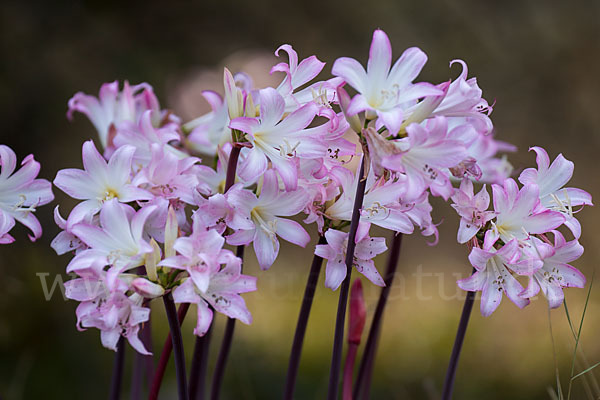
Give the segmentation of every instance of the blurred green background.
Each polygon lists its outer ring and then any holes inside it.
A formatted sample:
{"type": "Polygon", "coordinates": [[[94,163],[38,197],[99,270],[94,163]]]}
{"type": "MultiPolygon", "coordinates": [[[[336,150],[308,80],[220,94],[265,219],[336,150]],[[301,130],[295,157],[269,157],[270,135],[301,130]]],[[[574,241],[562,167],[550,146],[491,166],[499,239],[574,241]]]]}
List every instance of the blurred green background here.
{"type": "MultiPolygon", "coordinates": [[[[32,152],[42,164],[42,177],[52,180],[59,169],[80,166],[81,142],[96,136],[92,125],[79,114],[71,124],[65,118],[67,100],[78,90],[95,95],[102,83],[116,79],[152,83],[162,104],[187,119],[207,110],[199,91],[219,87],[223,65],[255,71],[259,83],[273,63],[272,52],[282,43],[291,43],[302,58],[315,54],[329,65],[343,54],[365,62],[373,29],[380,27],[390,35],[396,58],[406,46],[420,46],[430,57],[420,79],[441,82],[457,76],[460,69],[447,67],[452,58],[464,59],[490,102],[496,101],[493,117],[499,138],[517,144],[520,150],[509,157],[517,169],[534,165],[534,157],[526,148],[540,144],[554,157],[560,152],[577,163],[572,183],[599,197],[598,152],[600,145],[600,1],[501,1],[300,1],[289,3],[260,0],[252,2],[220,1],[127,2],[3,1],[0,6],[0,82],[1,142],[14,148],[20,159],[32,152]]],[[[0,247],[0,399],[106,399],[114,354],[101,346],[97,330],[80,333],[75,329],[75,302],[65,302],[58,291],[46,302],[38,273],[46,273],[49,287],[67,264],[68,256],[58,258],[48,246],[58,230],[52,222],[52,205],[40,209],[37,214],[45,228],[44,237],[35,244],[28,242],[24,228],[15,228],[16,243],[0,247]]],[[[430,248],[418,234],[405,239],[400,261],[400,277],[392,291],[375,370],[372,399],[438,399],[464,296],[456,287],[455,280],[468,275],[467,250],[454,241],[458,222],[449,205],[436,201],[435,221],[442,221],[440,245],[430,248]]],[[[551,399],[547,389],[556,383],[546,300],[538,299],[521,312],[506,299],[490,318],[481,317],[476,303],[461,359],[455,389],[455,399],[551,399]]],[[[259,277],[259,291],[245,296],[255,319],[252,326],[238,326],[226,378],[223,399],[275,399],[281,396],[292,336],[314,243],[305,251],[283,244],[280,257],[270,271],[260,272],[250,251],[246,271],[259,277]]],[[[325,398],[337,295],[322,286],[321,280],[308,328],[297,391],[299,400],[325,398]]],[[[567,386],[574,343],[562,308],[550,312],[562,385],[567,386]]],[[[600,290],[593,288],[580,344],[590,364],[600,361],[600,290]]],[[[575,264],[590,278],[600,257],[597,208],[582,211],[584,256],[575,264]]],[[[153,331],[155,350],[163,343],[167,328],[160,302],[155,302],[153,331]]],[[[571,313],[578,323],[583,308],[586,290],[566,290],[571,313]]],[[[162,398],[176,398],[171,364],[162,391],[162,398]]],[[[192,350],[194,313],[185,322],[184,335],[189,356],[192,350]]],[[[366,283],[367,300],[372,314],[379,290],[366,283]]],[[[573,399],[587,399],[583,378],[575,381],[573,399]]],[[[57,202],[65,212],[74,204],[56,189],[57,202]]],[[[212,345],[216,345],[225,321],[219,317],[212,345]]],[[[133,353],[128,347],[127,362],[130,367],[133,353]]],[[[378,267],[384,269],[385,257],[378,258],[378,267]]]]}

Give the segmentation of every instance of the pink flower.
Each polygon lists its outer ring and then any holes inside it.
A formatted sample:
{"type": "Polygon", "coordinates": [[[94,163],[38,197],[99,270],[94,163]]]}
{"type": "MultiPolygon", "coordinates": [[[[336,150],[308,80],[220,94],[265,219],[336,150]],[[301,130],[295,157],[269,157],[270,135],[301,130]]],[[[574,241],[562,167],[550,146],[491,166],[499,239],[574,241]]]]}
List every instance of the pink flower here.
{"type": "MultiPolygon", "coordinates": [[[[148,110],[141,115],[138,122],[125,121],[119,125],[113,141],[116,148],[127,145],[135,147],[134,162],[140,168],[146,165],[152,160],[152,144],[161,144],[165,150],[173,154],[181,159],[188,157],[189,155],[170,144],[170,142],[181,142],[181,137],[178,124],[170,123],[163,126],[157,127],[153,124],[152,115],[152,111],[148,110]]],[[[106,156],[112,154],[104,152],[106,156]]]]}
{"type": "Polygon", "coordinates": [[[80,223],[73,226],[72,233],[88,246],[88,249],[78,252],[67,267],[67,272],[86,270],[100,270],[107,266],[111,266],[107,280],[109,286],[115,282],[116,276],[124,271],[144,264],[145,255],[152,252],[153,248],[143,237],[144,224],[149,215],[156,210],[154,206],[147,206],[136,212],[131,207],[119,203],[115,198],[104,203],[100,213],[100,226],[80,223]]]}
{"type": "Polygon", "coordinates": [[[209,285],[211,273],[222,264],[227,262],[234,256],[231,251],[223,249],[226,240],[216,231],[211,229],[206,229],[201,223],[199,218],[194,218],[193,233],[188,237],[180,237],[175,240],[173,248],[178,254],[178,255],[167,258],[159,263],[158,266],[164,266],[187,271],[198,290],[205,293],[209,285]]]}
{"type": "MultiPolygon", "coordinates": [[[[413,232],[413,224],[400,205],[400,199],[403,195],[405,190],[405,182],[391,179],[387,181],[383,178],[376,179],[371,173],[367,179],[366,192],[364,197],[359,226],[356,238],[357,242],[367,236],[371,223],[394,231],[409,234],[413,232]]],[[[336,201],[325,210],[325,215],[332,219],[350,221],[352,216],[352,212],[356,190],[358,183],[358,170],[355,174],[345,169],[341,169],[337,172],[343,192],[336,201]]]]}
{"type": "Polygon", "coordinates": [[[249,215],[254,225],[253,229],[240,229],[226,239],[228,243],[234,245],[246,245],[252,242],[261,269],[267,269],[275,262],[279,249],[278,236],[287,241],[302,247],[306,246],[310,240],[310,236],[301,225],[291,219],[283,218],[295,215],[306,207],[309,197],[305,190],[299,188],[294,191],[280,191],[277,175],[274,170],[268,170],[264,175],[261,191],[258,198],[249,190],[240,190],[228,196],[230,204],[249,215]]]}
{"type": "Polygon", "coordinates": [[[145,190],[138,188],[130,183],[133,156],[136,149],[131,146],[125,146],[118,149],[111,157],[108,163],[97,150],[94,144],[91,140],[84,143],[82,151],[84,170],[74,169],[65,169],[58,172],[53,184],[75,199],[84,200],[73,209],[68,219],[68,225],[72,226],[81,221],[89,214],[93,215],[97,213],[102,206],[103,202],[114,198],[123,203],[139,200],[150,200],[154,196],[145,190]]]}
{"type": "MultiPolygon", "coordinates": [[[[404,108],[410,103],[427,96],[440,95],[443,91],[428,83],[412,83],[419,73],[427,60],[427,56],[419,48],[411,48],[406,50],[390,70],[392,58],[392,51],[389,39],[383,31],[375,30],[373,35],[366,72],[359,62],[351,58],[343,57],[335,61],[332,70],[333,75],[341,77],[350,85],[360,93],[352,99],[348,109],[348,115],[354,115],[364,110],[377,115],[376,129],[378,130],[385,125],[391,135],[395,135],[399,130],[404,118],[404,108]]],[[[375,115],[368,117],[373,120],[375,115]]]]}
{"type": "Polygon", "coordinates": [[[212,108],[210,112],[183,125],[183,128],[187,131],[191,131],[186,139],[186,143],[195,151],[203,155],[212,156],[216,155],[218,147],[222,146],[232,140],[231,131],[228,126],[230,121],[228,113],[228,105],[218,93],[211,91],[204,91],[202,94],[212,108]]]}
{"type": "Polygon", "coordinates": [[[288,63],[282,62],[272,67],[270,73],[277,72],[281,72],[285,73],[285,78],[278,86],[276,90],[281,94],[285,101],[285,108],[286,112],[291,112],[308,103],[315,103],[319,108],[319,115],[329,115],[336,114],[332,111],[330,103],[334,101],[336,96],[336,89],[343,81],[339,78],[333,78],[326,81],[321,81],[313,83],[296,92],[299,87],[304,86],[318,75],[322,70],[325,64],[319,60],[314,55],[307,58],[298,63],[298,57],[297,53],[290,45],[284,44],[275,51],[275,55],[278,57],[281,50],[285,51],[288,55],[289,59],[288,63]]]}
{"type": "Polygon", "coordinates": [[[252,317],[246,306],[245,302],[240,294],[256,290],[256,278],[241,274],[241,260],[231,254],[221,261],[226,265],[222,270],[220,265],[210,265],[209,283],[205,291],[201,291],[192,279],[187,279],[172,292],[176,303],[193,303],[198,305],[197,318],[197,325],[194,331],[195,335],[202,336],[206,333],[211,324],[213,317],[213,313],[209,305],[217,311],[230,317],[237,319],[246,324],[252,323],[252,317]]]}
{"type": "Polygon", "coordinates": [[[486,317],[492,314],[501,302],[503,292],[514,303],[520,308],[522,308],[529,304],[529,299],[524,299],[519,296],[523,289],[519,282],[515,279],[507,267],[513,266],[519,261],[520,255],[518,244],[516,240],[511,240],[498,250],[492,247],[487,249],[473,248],[469,256],[469,260],[476,270],[476,271],[471,277],[457,281],[458,286],[462,289],[468,291],[482,291],[481,304],[481,314],[486,317]]]}
{"type": "Polygon", "coordinates": [[[142,323],[149,320],[150,309],[142,306],[143,297],[136,293],[129,296],[125,294],[129,287],[124,281],[118,280],[113,285],[113,290],[109,289],[101,275],[88,275],[84,277],[71,280],[65,283],[65,294],[67,298],[82,302],[76,309],[77,321],[77,329],[84,330],[93,326],[101,331],[101,340],[104,347],[117,351],[117,343],[120,336],[126,337],[131,346],[141,354],[152,355],[145,348],[138,335],[142,323]]]}
{"type": "Polygon", "coordinates": [[[438,117],[427,122],[425,126],[412,124],[407,127],[408,138],[392,141],[398,149],[392,154],[384,154],[382,165],[389,170],[401,172],[406,175],[406,198],[410,200],[420,197],[423,192],[429,188],[432,194],[448,199],[453,193],[453,189],[449,179],[449,172],[447,168],[453,167],[468,157],[464,145],[461,141],[449,139],[447,120],[443,117],[438,117]]]}
{"type": "Polygon", "coordinates": [[[143,187],[155,196],[171,200],[179,200],[189,204],[194,204],[194,190],[199,183],[198,178],[193,170],[193,166],[200,162],[200,159],[193,157],[188,157],[181,159],[172,153],[166,150],[164,145],[153,143],[151,146],[152,157],[149,164],[140,170],[132,181],[132,185],[138,187],[143,187]]]}
{"type": "Polygon", "coordinates": [[[30,240],[34,241],[42,235],[42,228],[34,213],[37,207],[48,203],[54,199],[50,182],[43,179],[36,179],[40,169],[40,164],[34,160],[33,155],[29,155],[23,159],[20,169],[15,172],[17,158],[14,151],[7,146],[0,144],[0,163],[1,167],[0,176],[0,244],[12,243],[14,239],[8,232],[15,226],[15,220],[21,223],[31,230],[30,240]]]}
{"type": "Polygon", "coordinates": [[[298,174],[294,158],[322,158],[327,150],[327,144],[321,137],[309,134],[304,130],[313,120],[318,110],[314,103],[306,104],[284,118],[285,103],[283,98],[275,89],[267,88],[260,91],[260,118],[243,117],[232,120],[229,127],[247,133],[246,138],[253,146],[239,166],[238,175],[245,181],[254,182],[267,170],[269,161],[281,176],[287,190],[294,190],[297,186],[298,174]]]}
{"type": "Polygon", "coordinates": [[[551,164],[547,153],[543,148],[537,147],[533,147],[529,150],[535,151],[537,155],[536,159],[538,167],[537,170],[533,168],[529,168],[523,171],[519,177],[519,181],[523,184],[536,184],[539,188],[539,192],[540,204],[543,208],[562,213],[566,218],[565,224],[572,232],[575,237],[579,238],[581,234],[581,227],[579,221],[574,217],[573,206],[593,205],[591,195],[582,189],[572,188],[564,188],[573,175],[574,166],[573,162],[565,159],[561,153],[551,164]]]}
{"type": "Polygon", "coordinates": [[[467,179],[463,179],[459,188],[452,197],[453,202],[452,206],[461,217],[457,238],[458,242],[462,244],[467,242],[495,216],[494,212],[487,211],[490,201],[490,197],[484,184],[478,195],[474,195],[473,184],[471,180],[467,179]]]}
{"type": "Polygon", "coordinates": [[[206,228],[214,229],[221,234],[223,234],[227,226],[235,230],[244,229],[253,229],[254,225],[251,221],[251,217],[229,202],[229,198],[237,199],[246,196],[240,192],[244,190],[242,184],[239,183],[232,186],[225,195],[217,193],[205,199],[200,196],[197,198],[198,208],[193,215],[194,221],[200,220],[206,228]]]}
{"type": "Polygon", "coordinates": [[[486,232],[485,239],[485,247],[490,247],[500,238],[506,243],[513,239],[524,240],[528,238],[530,234],[539,234],[551,231],[564,223],[565,219],[560,213],[548,210],[539,210],[537,206],[539,202],[539,190],[536,184],[528,184],[519,189],[514,179],[506,179],[503,186],[492,184],[494,208],[496,215],[496,219],[493,223],[491,229],[486,232]]]}
{"type": "Polygon", "coordinates": [[[119,81],[103,84],[100,89],[99,98],[78,92],[69,100],[67,116],[71,120],[75,111],[85,114],[90,120],[98,132],[100,141],[103,148],[112,148],[112,140],[116,132],[116,128],[121,122],[126,121],[137,123],[142,113],[148,110],[153,112],[153,122],[158,125],[165,114],[160,111],[159,105],[151,86],[145,83],[132,86],[125,80],[123,91],[119,91],[119,81]]]}
{"type": "Polygon", "coordinates": [[[529,286],[519,295],[524,298],[530,298],[536,296],[541,289],[544,295],[548,300],[550,308],[556,308],[563,304],[564,297],[563,288],[568,287],[573,287],[584,288],[586,280],[585,277],[580,271],[569,264],[571,262],[577,259],[582,255],[584,250],[577,240],[567,242],[562,234],[557,231],[553,231],[555,243],[553,247],[542,242],[539,239],[533,238],[535,250],[543,263],[542,267],[534,272],[529,279],[529,286]]]}
{"type": "MultiPolygon", "coordinates": [[[[314,253],[318,256],[328,260],[326,270],[325,286],[335,291],[345,278],[347,273],[345,261],[348,238],[348,233],[332,229],[329,229],[324,233],[327,240],[327,245],[317,245],[314,253]]],[[[354,257],[353,266],[362,274],[374,284],[380,286],[385,286],[385,283],[377,270],[372,259],[377,255],[386,251],[385,238],[372,238],[368,236],[357,242],[354,257]]]]}

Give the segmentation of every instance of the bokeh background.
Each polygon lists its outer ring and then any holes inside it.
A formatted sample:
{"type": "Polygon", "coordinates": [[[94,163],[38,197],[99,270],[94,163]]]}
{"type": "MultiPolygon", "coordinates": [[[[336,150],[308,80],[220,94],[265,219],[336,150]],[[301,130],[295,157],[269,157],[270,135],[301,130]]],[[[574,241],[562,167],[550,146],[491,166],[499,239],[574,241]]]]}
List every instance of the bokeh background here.
{"type": "MultiPolygon", "coordinates": [[[[390,36],[396,58],[406,46],[420,46],[430,57],[420,78],[438,83],[458,76],[459,68],[448,69],[450,59],[465,59],[490,102],[496,101],[493,118],[499,138],[519,145],[519,151],[509,157],[517,169],[534,165],[534,155],[526,151],[530,145],[542,145],[554,157],[560,152],[577,163],[572,183],[599,197],[600,100],[600,1],[501,1],[299,1],[291,3],[257,0],[251,2],[231,1],[164,2],[56,1],[48,2],[3,1],[0,6],[0,142],[13,147],[20,158],[32,152],[42,164],[41,176],[52,180],[59,169],[80,166],[81,142],[96,136],[92,125],[79,114],[71,124],[65,118],[67,100],[78,90],[95,95],[102,83],[116,79],[152,83],[163,105],[188,120],[208,110],[199,91],[219,88],[222,66],[251,71],[259,82],[268,82],[268,71],[275,61],[271,53],[282,43],[291,43],[302,58],[315,54],[329,65],[340,55],[352,56],[366,63],[373,28],[382,27],[390,36]]],[[[37,211],[45,230],[42,240],[30,244],[23,228],[15,228],[16,244],[0,247],[0,399],[106,399],[114,353],[101,347],[98,331],[75,331],[75,302],[65,302],[58,289],[47,302],[39,274],[45,273],[48,287],[63,273],[69,257],[57,257],[48,245],[58,230],[53,224],[51,205],[37,211]]],[[[438,399],[464,296],[455,286],[455,279],[468,275],[467,250],[454,241],[458,220],[446,203],[436,202],[435,221],[442,221],[440,245],[430,248],[419,234],[405,238],[400,259],[400,276],[392,291],[374,375],[373,399],[438,399]]],[[[455,399],[551,399],[548,388],[556,385],[555,355],[563,387],[568,383],[574,341],[562,308],[548,312],[545,300],[539,299],[522,311],[506,300],[489,319],[474,311],[458,371],[455,399]],[[548,327],[550,315],[554,334],[555,352],[548,327]]],[[[289,351],[313,243],[306,252],[283,244],[280,257],[269,272],[259,272],[253,255],[247,256],[247,272],[259,276],[259,291],[246,296],[255,320],[252,326],[238,326],[222,397],[229,399],[275,399],[281,396],[289,351]]],[[[307,333],[297,392],[299,400],[325,398],[337,295],[321,286],[318,290],[307,333]]],[[[576,265],[590,278],[600,259],[599,210],[590,207],[581,213],[585,253],[576,265]]],[[[590,365],[600,361],[600,285],[591,292],[580,344],[590,365]]],[[[571,315],[578,324],[584,305],[586,290],[566,290],[571,315]]],[[[161,346],[167,330],[160,302],[155,304],[153,331],[155,349],[161,346]]],[[[585,383],[599,397],[592,375],[575,381],[572,399],[587,399],[585,383]]],[[[176,398],[171,364],[161,397],[176,398]]],[[[184,325],[186,346],[191,353],[193,315],[184,325]]],[[[372,285],[365,285],[371,314],[378,292],[372,285]]],[[[66,211],[73,205],[56,189],[56,202],[66,211]]],[[[223,318],[218,318],[213,345],[223,328],[223,318]]],[[[579,359],[575,371],[584,369],[585,360],[579,359]]],[[[385,267],[385,257],[377,259],[380,270],[385,267]]],[[[127,352],[127,362],[130,367],[134,353],[127,352]]]]}

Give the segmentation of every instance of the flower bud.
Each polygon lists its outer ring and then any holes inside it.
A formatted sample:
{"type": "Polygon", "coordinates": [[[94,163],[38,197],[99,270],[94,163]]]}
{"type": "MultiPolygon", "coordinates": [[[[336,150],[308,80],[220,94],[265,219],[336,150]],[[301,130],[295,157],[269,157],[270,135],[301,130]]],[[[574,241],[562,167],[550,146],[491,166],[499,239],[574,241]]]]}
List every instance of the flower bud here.
{"type": "Polygon", "coordinates": [[[228,109],[230,119],[232,119],[243,116],[244,108],[244,97],[242,92],[236,85],[236,83],[230,71],[226,68],[224,68],[224,79],[225,97],[228,109]]]}
{"type": "Polygon", "coordinates": [[[146,298],[155,298],[164,295],[164,289],[163,287],[148,280],[144,278],[137,278],[132,281],[131,285],[136,292],[146,298]]]}
{"type": "Polygon", "coordinates": [[[348,342],[356,345],[360,344],[361,337],[366,321],[366,306],[363,294],[362,285],[360,279],[355,279],[351,289],[350,296],[349,330],[348,342]]]}
{"type": "Polygon", "coordinates": [[[340,106],[343,112],[346,119],[350,125],[353,130],[357,133],[361,133],[362,125],[360,119],[357,115],[350,116],[347,114],[347,110],[351,101],[349,94],[341,87],[337,87],[337,94],[339,101],[340,106]]]}

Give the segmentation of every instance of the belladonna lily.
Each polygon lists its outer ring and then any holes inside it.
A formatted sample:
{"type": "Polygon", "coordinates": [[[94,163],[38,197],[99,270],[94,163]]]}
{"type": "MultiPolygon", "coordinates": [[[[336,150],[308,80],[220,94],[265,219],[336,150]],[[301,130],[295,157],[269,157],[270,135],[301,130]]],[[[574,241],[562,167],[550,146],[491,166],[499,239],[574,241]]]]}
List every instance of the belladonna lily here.
{"type": "Polygon", "coordinates": [[[405,196],[409,199],[419,198],[423,192],[429,188],[432,194],[447,199],[452,195],[454,191],[450,182],[448,169],[457,165],[467,157],[465,146],[461,141],[449,138],[448,125],[445,117],[437,117],[426,122],[425,126],[414,123],[406,127],[408,138],[392,141],[396,147],[391,153],[383,154],[381,163],[383,167],[393,171],[403,172],[406,176],[406,192],[405,196]]]}
{"type": "Polygon", "coordinates": [[[492,224],[492,228],[485,233],[485,247],[490,247],[500,238],[506,243],[513,239],[524,241],[531,234],[539,234],[551,231],[564,223],[565,219],[561,213],[548,210],[539,210],[537,206],[539,202],[539,190],[537,185],[533,184],[524,185],[520,190],[513,179],[506,179],[503,186],[492,184],[494,209],[496,214],[496,219],[492,224]]]}
{"type": "Polygon", "coordinates": [[[119,203],[115,198],[104,203],[100,213],[100,227],[84,223],[76,224],[72,229],[72,233],[88,246],[88,249],[78,252],[67,267],[67,272],[77,272],[89,269],[100,270],[107,266],[111,266],[107,279],[107,284],[109,288],[115,283],[117,275],[124,271],[144,264],[145,255],[152,252],[153,248],[143,237],[144,224],[149,215],[155,210],[155,206],[147,206],[136,212],[131,207],[119,203]]]}
{"type": "Polygon", "coordinates": [[[58,172],[53,184],[75,199],[84,200],[73,209],[68,219],[68,225],[72,226],[81,221],[89,214],[95,215],[102,206],[103,202],[114,198],[123,203],[139,200],[148,200],[153,198],[152,194],[143,189],[138,188],[130,183],[132,160],[136,149],[132,146],[123,146],[116,150],[107,163],[95,146],[91,140],[84,143],[82,151],[84,170],[74,169],[65,169],[58,172]]]}
{"type": "Polygon", "coordinates": [[[317,106],[313,103],[309,103],[299,108],[284,118],[285,102],[282,96],[273,88],[267,88],[260,91],[260,116],[256,118],[240,117],[231,121],[229,127],[247,133],[246,138],[253,146],[238,168],[238,175],[245,181],[254,182],[267,170],[269,160],[273,167],[280,175],[287,190],[293,190],[297,187],[298,177],[297,168],[294,158],[322,158],[327,150],[327,143],[319,136],[307,134],[304,130],[313,120],[317,112],[317,106]]]}
{"type": "Polygon", "coordinates": [[[459,188],[452,197],[453,202],[452,206],[461,217],[457,238],[458,242],[462,244],[467,242],[495,216],[494,212],[487,211],[490,202],[490,198],[485,185],[482,188],[475,196],[471,179],[463,179],[459,188]]]}
{"type": "MultiPolygon", "coordinates": [[[[325,231],[326,245],[317,245],[315,249],[316,255],[328,260],[326,270],[325,286],[335,291],[345,278],[347,271],[345,260],[348,241],[348,233],[332,229],[325,231]]],[[[377,270],[372,259],[377,255],[386,251],[385,238],[373,238],[366,236],[357,242],[353,261],[353,265],[356,269],[373,283],[379,286],[385,286],[383,279],[377,270]]]]}
{"type": "Polygon", "coordinates": [[[252,242],[261,269],[268,269],[276,259],[279,249],[278,236],[289,242],[305,248],[311,238],[301,225],[294,221],[286,218],[281,218],[295,215],[304,209],[310,199],[306,191],[300,187],[294,191],[281,191],[275,170],[268,170],[264,175],[262,186],[258,198],[250,190],[240,190],[228,195],[228,201],[232,206],[249,215],[254,225],[254,229],[241,229],[226,238],[228,243],[234,245],[246,245],[252,242]]]}
{"type": "MultiPolygon", "coordinates": [[[[414,228],[412,221],[405,213],[399,202],[401,197],[404,193],[405,186],[403,182],[392,180],[386,181],[382,178],[377,178],[371,173],[367,179],[367,187],[363,202],[358,230],[356,238],[357,242],[366,237],[372,224],[394,231],[411,234],[414,228]]],[[[339,169],[335,171],[343,191],[339,198],[325,210],[325,215],[332,219],[350,221],[352,216],[352,212],[359,176],[345,169],[339,169]]]]}
{"type": "Polygon", "coordinates": [[[158,265],[184,270],[188,272],[192,281],[199,291],[205,292],[209,285],[211,273],[222,264],[227,262],[233,255],[231,251],[224,249],[225,240],[216,230],[208,229],[201,223],[201,218],[194,218],[193,231],[189,237],[180,237],[175,240],[173,248],[178,254],[161,261],[158,265]]]}
{"type": "Polygon", "coordinates": [[[379,130],[384,124],[393,136],[400,130],[404,117],[404,109],[413,104],[417,99],[429,96],[442,95],[443,91],[428,83],[411,83],[420,72],[427,60],[427,56],[419,48],[408,48],[391,68],[392,50],[388,36],[381,30],[375,30],[370,49],[369,58],[366,72],[359,62],[351,58],[343,57],[336,60],[332,68],[332,74],[341,78],[360,93],[352,99],[347,112],[350,116],[366,110],[369,119],[373,119],[377,116],[376,128],[379,130]]]}
{"type": "Polygon", "coordinates": [[[563,303],[564,297],[563,288],[568,287],[573,287],[584,288],[586,280],[585,277],[580,271],[569,264],[571,262],[577,259],[582,255],[584,250],[577,240],[567,242],[562,234],[557,231],[553,231],[554,237],[554,246],[550,246],[536,238],[531,239],[535,242],[531,251],[535,251],[543,263],[542,267],[536,270],[529,278],[529,284],[525,290],[519,295],[524,298],[530,298],[536,296],[540,290],[548,300],[550,308],[557,308],[563,303]]]}
{"type": "Polygon", "coordinates": [[[21,163],[22,167],[15,172],[17,158],[14,151],[7,146],[0,144],[0,163],[1,167],[0,178],[0,244],[6,244],[15,241],[8,232],[14,227],[15,219],[30,229],[32,234],[28,236],[33,242],[42,235],[42,228],[34,213],[37,207],[48,203],[54,199],[50,182],[43,179],[36,179],[40,169],[40,164],[34,160],[32,155],[27,156],[21,163]]]}
{"type": "Polygon", "coordinates": [[[243,299],[239,294],[256,290],[256,278],[241,274],[241,260],[229,252],[219,261],[226,265],[222,270],[220,264],[212,264],[208,266],[209,272],[208,286],[203,291],[189,278],[174,290],[173,295],[175,302],[197,304],[198,308],[197,315],[197,325],[194,331],[195,335],[202,336],[206,333],[211,324],[213,317],[213,309],[231,318],[235,318],[246,324],[252,323],[252,317],[243,299]]]}
{"type": "Polygon", "coordinates": [[[93,326],[101,331],[101,340],[104,347],[117,351],[117,343],[121,335],[125,337],[131,345],[135,349],[141,354],[150,355],[139,338],[138,334],[142,323],[149,320],[150,309],[142,306],[143,297],[136,293],[127,297],[126,293],[129,289],[129,285],[119,279],[113,284],[111,289],[104,283],[105,273],[101,271],[97,273],[86,273],[84,277],[71,280],[65,283],[65,297],[81,302],[76,311],[77,319],[77,329],[84,330],[93,326]]]}
{"type": "MultiPolygon", "coordinates": [[[[473,248],[469,256],[469,260],[476,271],[471,277],[457,281],[458,286],[462,289],[468,291],[482,291],[481,304],[481,312],[483,316],[488,316],[492,314],[499,305],[502,299],[502,293],[506,294],[509,299],[519,307],[522,308],[529,304],[529,300],[518,296],[523,292],[523,288],[507,267],[514,267],[519,261],[520,256],[518,240],[511,240],[498,250],[492,247],[487,249],[473,248]]],[[[541,267],[541,262],[538,262],[537,268],[541,267]]]]}
{"type": "Polygon", "coordinates": [[[544,208],[562,213],[565,217],[565,224],[572,232],[575,237],[579,238],[581,234],[581,227],[579,221],[574,217],[573,206],[592,205],[592,199],[591,195],[582,189],[572,188],[564,188],[573,175],[574,163],[566,159],[560,153],[550,165],[550,160],[546,151],[539,147],[532,147],[531,150],[535,151],[537,155],[536,159],[538,167],[537,170],[533,168],[529,168],[523,171],[519,177],[519,181],[523,184],[537,184],[539,191],[540,205],[544,208]]]}

